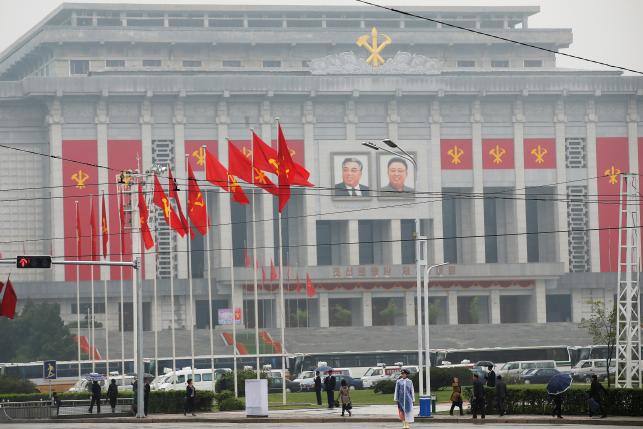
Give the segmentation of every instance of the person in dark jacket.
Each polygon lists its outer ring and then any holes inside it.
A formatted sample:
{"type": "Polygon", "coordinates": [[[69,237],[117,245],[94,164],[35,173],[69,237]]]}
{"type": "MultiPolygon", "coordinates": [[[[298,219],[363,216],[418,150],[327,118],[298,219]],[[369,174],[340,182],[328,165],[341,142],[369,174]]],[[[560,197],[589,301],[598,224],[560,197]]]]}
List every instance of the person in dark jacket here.
{"type": "Polygon", "coordinates": [[[336,386],[336,378],[332,374],[332,369],[325,378],[323,383],[324,385],[324,390],[326,391],[327,395],[328,404],[328,408],[335,408],[334,393],[336,386]]]}
{"type": "Polygon", "coordinates": [[[480,379],[477,373],[473,373],[473,387],[471,403],[473,419],[477,419],[478,412],[483,420],[485,417],[485,396],[484,385],[480,379]]]}
{"type": "Polygon", "coordinates": [[[97,412],[97,414],[100,414],[101,402],[100,404],[101,398],[101,387],[98,382],[99,381],[94,380],[92,384],[91,389],[92,394],[91,399],[89,411],[90,415],[93,411],[93,407],[95,403],[96,404],[97,412]]]}
{"type": "Polygon", "coordinates": [[[461,417],[463,414],[463,410],[462,406],[463,404],[461,392],[461,388],[458,377],[454,377],[452,385],[452,393],[450,397],[451,405],[450,411],[450,415],[453,415],[453,411],[455,407],[459,408],[461,417]]]}
{"type": "Polygon", "coordinates": [[[59,410],[62,405],[62,401],[58,395],[57,396],[57,392],[53,392],[52,401],[52,405],[56,407],[56,414],[58,417],[59,413],[59,410]]]}
{"type": "Polygon", "coordinates": [[[314,387],[316,395],[317,405],[322,405],[322,394],[321,396],[322,388],[322,382],[319,371],[316,371],[314,379],[314,387]]]}
{"type": "Polygon", "coordinates": [[[118,395],[118,388],[116,384],[116,380],[112,379],[107,392],[107,397],[108,397],[112,413],[115,413],[115,409],[118,395]]]}
{"type": "Polygon", "coordinates": [[[151,388],[148,380],[146,380],[144,386],[144,415],[146,416],[148,415],[148,411],[149,399],[151,388]]]}
{"type": "Polygon", "coordinates": [[[491,364],[488,367],[488,371],[489,371],[486,376],[486,383],[487,387],[495,387],[496,381],[496,375],[491,364]]]}
{"type": "Polygon", "coordinates": [[[193,416],[197,416],[194,412],[194,407],[196,395],[196,390],[192,383],[192,378],[187,380],[184,414],[185,416],[189,411],[193,416]]]}
{"type": "Polygon", "coordinates": [[[558,393],[560,394],[551,395],[553,404],[552,413],[552,417],[556,417],[560,419],[562,419],[562,394],[558,393]]]}
{"type": "MultiPolygon", "coordinates": [[[[598,380],[597,376],[593,373],[590,388],[590,398],[597,403],[598,410],[601,414],[601,418],[607,417],[606,413],[602,405],[602,401],[603,395],[607,395],[607,391],[598,380]]],[[[589,412],[589,416],[592,417],[593,415],[592,409],[590,407],[589,412]]]]}
{"type": "Polygon", "coordinates": [[[506,383],[502,380],[502,376],[498,375],[496,379],[496,383],[495,387],[496,391],[496,402],[499,414],[501,417],[505,415],[505,401],[507,393],[506,383]]]}

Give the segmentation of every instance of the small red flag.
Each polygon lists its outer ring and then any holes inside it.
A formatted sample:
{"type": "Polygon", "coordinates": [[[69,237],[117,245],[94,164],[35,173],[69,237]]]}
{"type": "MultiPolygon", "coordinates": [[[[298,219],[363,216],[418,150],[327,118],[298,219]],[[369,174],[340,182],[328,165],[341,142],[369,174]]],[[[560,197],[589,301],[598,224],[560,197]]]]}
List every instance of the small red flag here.
{"type": "Polygon", "coordinates": [[[14,289],[10,279],[7,279],[6,285],[3,285],[0,281],[0,316],[6,317],[10,319],[14,319],[16,306],[17,302],[17,297],[14,289]]]}
{"type": "Polygon", "coordinates": [[[316,294],[316,289],[312,282],[308,273],[306,275],[306,293],[308,298],[314,297],[316,294]]]}
{"type": "Polygon", "coordinates": [[[167,224],[178,233],[181,237],[185,236],[186,232],[183,227],[181,221],[173,209],[170,202],[163,189],[156,175],[154,177],[154,192],[153,201],[161,210],[165,219],[167,224]]]}
{"type": "Polygon", "coordinates": [[[108,232],[107,213],[106,211],[105,196],[103,192],[102,199],[102,210],[101,219],[102,241],[102,245],[103,257],[107,259],[108,244],[109,236],[108,232]]]}
{"type": "Polygon", "coordinates": [[[278,159],[279,169],[278,173],[279,195],[278,193],[279,201],[279,212],[281,213],[290,198],[290,184],[289,175],[296,170],[280,124],[278,126],[278,159]]]}
{"type": "Polygon", "coordinates": [[[270,265],[270,277],[271,281],[278,280],[279,278],[279,276],[275,266],[272,259],[271,258],[270,265]]]}
{"type": "Polygon", "coordinates": [[[94,208],[93,200],[94,202],[93,196],[90,196],[90,217],[91,239],[91,260],[97,260],[99,255],[98,244],[98,230],[97,217],[94,208]]]}
{"type": "Polygon", "coordinates": [[[140,222],[141,234],[142,239],[146,250],[148,250],[154,246],[154,241],[148,225],[148,219],[149,215],[148,210],[143,193],[142,184],[139,183],[138,188],[138,202],[140,222]]]}
{"type": "Polygon", "coordinates": [[[76,228],[77,250],[77,259],[81,260],[80,259],[82,254],[82,243],[81,238],[82,232],[78,202],[76,202],[76,228]]]}
{"type": "Polygon", "coordinates": [[[178,195],[178,187],[176,181],[173,176],[170,168],[168,165],[168,182],[169,196],[176,201],[176,204],[179,217],[184,230],[189,232],[191,239],[194,239],[195,235],[193,230],[190,227],[186,218],[183,213],[181,204],[180,199],[178,195]]]}
{"type": "Polygon", "coordinates": [[[201,191],[190,164],[188,162],[188,203],[187,201],[188,216],[201,235],[207,235],[208,221],[207,208],[201,191]]]}
{"type": "Polygon", "coordinates": [[[244,263],[246,268],[248,268],[252,265],[250,256],[246,248],[244,248],[244,263]]]}
{"type": "Polygon", "coordinates": [[[296,285],[295,289],[296,293],[300,293],[302,288],[302,286],[300,280],[299,274],[297,271],[296,278],[296,285]]]}

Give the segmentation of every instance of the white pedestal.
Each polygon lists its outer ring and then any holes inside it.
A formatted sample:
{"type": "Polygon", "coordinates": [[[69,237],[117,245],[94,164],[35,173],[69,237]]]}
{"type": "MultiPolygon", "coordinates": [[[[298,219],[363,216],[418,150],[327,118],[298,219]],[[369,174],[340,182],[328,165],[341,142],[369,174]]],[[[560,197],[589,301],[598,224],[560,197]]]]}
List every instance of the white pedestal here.
{"type": "Polygon", "coordinates": [[[262,379],[258,380],[245,380],[245,393],[246,413],[246,417],[268,417],[268,384],[266,379],[262,379]]]}

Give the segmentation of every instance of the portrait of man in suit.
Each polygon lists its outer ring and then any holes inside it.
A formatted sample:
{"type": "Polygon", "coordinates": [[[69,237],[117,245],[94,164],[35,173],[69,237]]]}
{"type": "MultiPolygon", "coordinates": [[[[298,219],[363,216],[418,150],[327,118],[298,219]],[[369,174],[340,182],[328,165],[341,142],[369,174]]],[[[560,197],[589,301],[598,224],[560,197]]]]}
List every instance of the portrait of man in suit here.
{"type": "Polygon", "coordinates": [[[363,155],[348,156],[342,155],[334,155],[336,164],[335,169],[335,176],[337,181],[338,171],[341,175],[341,182],[334,184],[334,196],[339,197],[370,197],[370,188],[368,185],[368,175],[366,174],[366,166],[364,165],[368,158],[363,155]]]}
{"type": "Polygon", "coordinates": [[[387,183],[379,189],[383,191],[380,197],[397,197],[401,196],[408,197],[412,197],[414,190],[409,184],[414,183],[414,176],[415,172],[412,168],[413,166],[406,160],[400,157],[384,155],[380,157],[380,184],[387,183]]]}

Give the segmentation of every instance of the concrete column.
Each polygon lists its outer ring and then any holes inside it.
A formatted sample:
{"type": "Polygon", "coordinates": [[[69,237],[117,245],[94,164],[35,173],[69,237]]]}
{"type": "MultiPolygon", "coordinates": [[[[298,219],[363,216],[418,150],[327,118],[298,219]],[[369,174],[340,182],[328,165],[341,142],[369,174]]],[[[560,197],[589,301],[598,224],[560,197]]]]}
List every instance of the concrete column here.
{"type": "MultiPolygon", "coordinates": [[[[597,186],[596,133],[596,126],[598,119],[595,107],[595,99],[589,99],[586,105],[586,143],[587,169],[587,183],[589,195],[598,195],[597,186]]],[[[599,231],[598,204],[588,204],[589,218],[589,225],[590,263],[592,272],[600,272],[600,250],[599,231]]]]}
{"type": "MultiPolygon", "coordinates": [[[[431,192],[436,193],[442,192],[441,162],[441,124],[442,120],[440,112],[440,108],[438,100],[433,100],[430,109],[430,150],[429,154],[430,164],[430,174],[427,175],[429,179],[428,188],[431,192]]],[[[431,203],[432,227],[432,237],[444,237],[442,210],[442,200],[438,199],[431,203]]],[[[433,240],[428,243],[432,247],[433,263],[440,263],[444,261],[444,240],[433,240]]]]}
{"type": "Polygon", "coordinates": [[[400,120],[398,112],[398,102],[397,98],[389,101],[388,106],[388,116],[387,120],[388,124],[388,138],[396,142],[399,138],[398,131],[400,120]]]}
{"type": "Polygon", "coordinates": [[[359,240],[358,219],[347,220],[348,234],[348,242],[352,244],[347,244],[348,250],[348,265],[359,265],[359,240]]]}
{"type": "Polygon", "coordinates": [[[404,301],[405,308],[406,326],[415,326],[416,324],[415,322],[417,310],[416,311],[415,304],[416,292],[415,291],[411,292],[406,292],[404,296],[405,302],[404,301]]]}
{"type": "Polygon", "coordinates": [[[346,126],[346,142],[352,142],[356,141],[356,126],[358,122],[356,108],[355,95],[354,98],[347,101],[346,106],[346,113],[344,118],[346,126]]]}
{"type": "Polygon", "coordinates": [[[391,253],[388,258],[384,258],[387,260],[393,265],[397,265],[402,264],[402,256],[401,233],[401,220],[397,219],[392,219],[389,221],[390,225],[390,243],[391,253]]]}
{"type": "MultiPolygon", "coordinates": [[[[274,257],[274,248],[276,244],[275,235],[273,227],[277,219],[272,221],[258,222],[256,226],[257,240],[258,245],[263,247],[263,249],[258,249],[258,256],[260,261],[263,261],[266,266],[269,266],[271,258],[275,264],[277,263],[274,257]]],[[[266,142],[270,144],[272,137],[272,128],[274,121],[271,110],[271,105],[269,100],[264,100],[261,105],[260,112],[260,121],[261,125],[260,136],[266,142]]],[[[256,200],[258,203],[256,214],[256,220],[265,219],[271,220],[275,218],[273,210],[273,195],[261,190],[256,195],[256,200]]]]}
{"type": "Polygon", "coordinates": [[[573,289],[571,295],[571,302],[572,322],[576,323],[580,323],[582,318],[584,302],[583,303],[582,290],[580,289],[573,289]]]}
{"type": "MultiPolygon", "coordinates": [[[[179,178],[186,178],[187,176],[185,161],[185,125],[186,121],[184,111],[184,96],[179,96],[175,102],[173,122],[174,126],[174,138],[175,162],[173,174],[179,185],[179,197],[184,214],[187,218],[187,203],[184,182],[179,181],[179,178]]],[[[189,240],[189,233],[183,238],[177,237],[177,278],[188,278],[188,259],[187,248],[188,250],[187,240],[189,240]]]]}
{"type": "Polygon", "coordinates": [[[523,100],[519,98],[514,102],[513,117],[514,143],[515,182],[514,193],[515,198],[514,205],[515,234],[511,248],[513,248],[512,255],[512,259],[519,263],[527,263],[527,257],[526,215],[525,186],[524,151],[524,128],[525,116],[523,110],[523,100]]]}
{"type": "Polygon", "coordinates": [[[372,292],[364,292],[362,295],[362,312],[363,326],[368,327],[372,326],[372,318],[373,314],[372,307],[372,292]]]}
{"type": "MultiPolygon", "coordinates": [[[[141,127],[142,161],[142,166],[143,170],[152,166],[152,127],[153,121],[151,105],[152,92],[148,91],[141,106],[141,114],[139,120],[141,127]]],[[[156,258],[154,253],[145,251],[144,257],[143,258],[145,266],[145,279],[153,279],[156,275],[156,258]]],[[[148,190],[153,189],[148,185],[148,190]]],[[[132,204],[136,204],[135,199],[132,204]]],[[[173,237],[175,234],[171,234],[173,237]]]]}
{"type": "Polygon", "coordinates": [[[555,226],[558,231],[565,231],[556,234],[556,261],[564,262],[564,272],[569,272],[569,257],[568,238],[567,227],[568,229],[567,205],[566,198],[559,198],[567,195],[566,156],[565,145],[567,116],[566,118],[564,100],[561,98],[556,102],[554,119],[555,133],[556,157],[556,192],[559,196],[558,200],[555,207],[555,226]]]}
{"type": "Polygon", "coordinates": [[[536,313],[535,322],[538,323],[547,323],[546,294],[546,284],[544,280],[536,280],[534,292],[535,308],[536,313]]]}
{"type": "MultiPolygon", "coordinates": [[[[483,184],[483,165],[482,142],[482,124],[483,120],[481,112],[480,99],[476,99],[472,106],[471,122],[472,128],[473,183],[473,192],[477,194],[482,194],[484,189],[483,184]]],[[[473,246],[474,257],[472,261],[464,261],[475,263],[485,263],[484,220],[484,199],[477,198],[472,200],[473,212],[473,234],[477,237],[470,240],[465,245],[473,246]]]]}
{"type": "MultiPolygon", "coordinates": [[[[107,114],[107,101],[102,96],[96,107],[96,115],[95,119],[97,135],[97,161],[98,165],[108,165],[107,134],[107,125],[109,121],[107,114]]],[[[102,216],[102,195],[105,194],[105,201],[109,206],[108,183],[114,181],[114,172],[103,168],[98,168],[98,188],[99,196],[98,200],[99,206],[98,214],[102,216]]],[[[110,275],[110,267],[106,266],[100,266],[100,272],[101,280],[109,279],[110,275]]],[[[115,237],[118,239],[118,235],[114,235],[109,238],[115,237]]],[[[99,225],[101,221],[99,218],[99,225]]],[[[108,216],[108,222],[110,220],[108,216]]]]}
{"type": "Polygon", "coordinates": [[[458,307],[457,292],[453,291],[448,291],[447,301],[448,305],[448,323],[451,325],[458,325],[458,307]]]}
{"type": "MultiPolygon", "coordinates": [[[[232,265],[233,261],[231,251],[225,249],[231,249],[233,241],[232,235],[231,214],[231,199],[229,194],[219,189],[217,197],[216,214],[218,221],[222,226],[218,231],[217,235],[218,239],[218,245],[220,250],[218,259],[220,267],[228,267],[232,265]]],[[[226,101],[220,101],[217,105],[216,115],[215,120],[217,124],[218,154],[219,160],[225,165],[227,165],[228,153],[228,144],[226,139],[228,136],[228,127],[230,123],[230,119],[228,115],[228,107],[226,101]]]]}
{"type": "Polygon", "coordinates": [[[500,291],[496,289],[493,290],[491,290],[489,299],[490,311],[490,319],[492,324],[501,324],[500,299],[500,291]]]}
{"type": "Polygon", "coordinates": [[[638,124],[640,120],[638,112],[637,101],[635,97],[628,99],[627,122],[628,136],[629,158],[629,173],[638,173],[640,168],[638,160],[639,153],[638,152],[638,124]]]}
{"type": "MultiPolygon", "coordinates": [[[[316,184],[320,183],[320,174],[318,166],[318,147],[315,143],[314,136],[314,126],[315,122],[313,101],[309,100],[303,104],[303,114],[302,121],[304,129],[305,166],[311,173],[310,182],[316,184]]],[[[316,220],[314,216],[305,216],[301,222],[303,229],[301,244],[314,244],[317,242],[316,233],[316,220]]],[[[319,211],[317,204],[318,200],[315,197],[314,192],[305,192],[303,199],[303,213],[308,215],[319,211]]],[[[305,255],[303,261],[300,265],[314,266],[317,265],[317,250],[316,246],[310,245],[301,249],[305,255]]]]}
{"type": "Polygon", "coordinates": [[[319,312],[320,328],[329,328],[329,310],[328,293],[322,292],[319,295],[319,312]]]}
{"type": "MultiPolygon", "coordinates": [[[[51,158],[49,163],[50,167],[50,177],[49,182],[52,186],[50,193],[52,198],[50,202],[52,213],[63,213],[63,186],[64,182],[62,168],[62,126],[64,122],[62,106],[60,97],[58,96],[48,103],[48,112],[46,120],[49,127],[48,135],[49,139],[50,153],[55,158],[51,158]]],[[[64,222],[55,216],[51,216],[50,220],[51,224],[50,229],[53,237],[65,237],[64,222]]],[[[64,240],[53,240],[52,245],[53,256],[65,256],[64,240]]],[[[64,266],[56,264],[53,268],[53,279],[56,281],[65,281],[65,273],[64,266]]]]}

